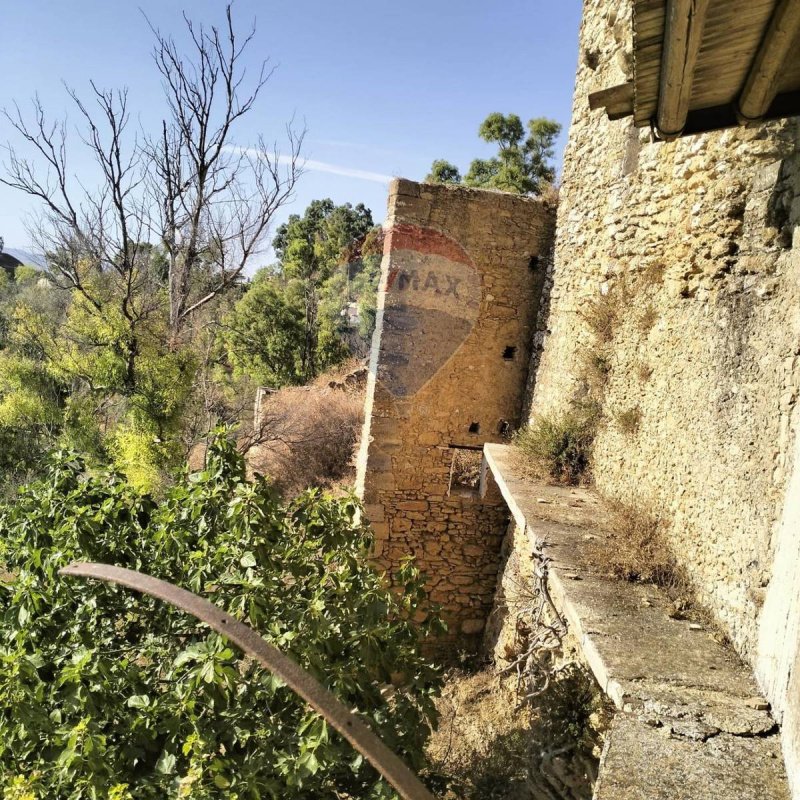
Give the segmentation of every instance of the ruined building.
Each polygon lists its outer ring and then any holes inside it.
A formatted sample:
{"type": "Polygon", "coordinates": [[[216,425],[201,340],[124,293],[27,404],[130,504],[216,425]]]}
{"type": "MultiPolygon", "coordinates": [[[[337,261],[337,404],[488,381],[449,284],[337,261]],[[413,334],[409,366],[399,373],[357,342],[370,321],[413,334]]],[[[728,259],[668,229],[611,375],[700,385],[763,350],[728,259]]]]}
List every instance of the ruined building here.
{"type": "Polygon", "coordinates": [[[800,798],[800,444],[797,403],[800,386],[800,123],[789,115],[800,113],[800,2],[585,1],[572,118],[556,217],[546,202],[481,191],[396,181],[391,190],[377,329],[373,347],[359,477],[366,513],[376,532],[376,560],[392,574],[407,555],[416,556],[449,623],[449,646],[478,646],[496,597],[507,590],[507,570],[549,552],[551,592],[590,668],[618,708],[595,797],[787,797],[782,760],[795,796],[800,798]],[[728,651],[704,630],[664,613],[656,594],[597,573],[582,542],[603,539],[604,508],[615,500],[657,516],[698,597],[732,645],[728,651]],[[530,416],[558,415],[587,392],[587,358],[602,350],[601,422],[593,449],[594,492],[526,485],[503,441],[530,416]],[[609,318],[600,341],[590,318],[601,301],[609,318]],[[462,466],[484,447],[480,477],[462,466]],[[628,789],[613,774],[614,764],[625,770],[628,789]],[[672,779],[671,795],[651,788],[672,779]]]}

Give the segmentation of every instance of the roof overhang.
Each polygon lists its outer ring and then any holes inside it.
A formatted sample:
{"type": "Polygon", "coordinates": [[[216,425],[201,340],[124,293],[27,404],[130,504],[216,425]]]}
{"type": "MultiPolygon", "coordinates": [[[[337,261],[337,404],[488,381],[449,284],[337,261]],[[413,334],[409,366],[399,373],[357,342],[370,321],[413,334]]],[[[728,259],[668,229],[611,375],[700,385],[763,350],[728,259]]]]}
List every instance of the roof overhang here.
{"type": "Polygon", "coordinates": [[[659,138],[666,140],[717,129],[756,123],[766,120],[800,115],[800,0],[634,0],[633,21],[633,80],[589,95],[591,109],[605,108],[611,120],[632,116],[636,127],[651,126],[659,138]]]}

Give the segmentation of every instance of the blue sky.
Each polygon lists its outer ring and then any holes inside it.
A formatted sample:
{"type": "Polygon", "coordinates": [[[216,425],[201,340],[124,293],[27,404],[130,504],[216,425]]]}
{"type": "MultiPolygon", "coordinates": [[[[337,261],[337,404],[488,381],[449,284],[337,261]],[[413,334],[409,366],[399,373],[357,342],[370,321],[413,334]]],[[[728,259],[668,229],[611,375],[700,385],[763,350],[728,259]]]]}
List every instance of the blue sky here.
{"type": "MultiPolygon", "coordinates": [[[[268,56],[277,68],[254,111],[238,133],[236,144],[247,147],[261,134],[270,141],[282,139],[287,119],[308,127],[303,156],[310,160],[292,205],[280,214],[299,213],[313,198],[330,197],[336,202],[365,202],[379,222],[385,214],[386,188],[382,175],[422,179],[434,158],[444,157],[465,169],[472,157],[489,155],[491,148],[476,137],[481,119],[492,111],[556,118],[564,127],[558,149],[559,162],[569,120],[577,52],[581,0],[508,0],[494,5],[482,0],[407,0],[401,3],[382,0],[235,0],[235,17],[244,27],[255,17],[258,31],[247,62],[256,70],[258,60],[268,56]]],[[[213,23],[222,20],[224,0],[113,0],[31,0],[4,5],[0,73],[3,77],[2,106],[17,100],[23,108],[37,91],[46,110],[61,116],[69,109],[62,81],[84,94],[91,78],[104,87],[129,87],[130,105],[145,130],[159,125],[161,106],[159,82],[150,58],[151,35],[139,8],[162,30],[181,32],[181,10],[186,8],[194,19],[213,23]]],[[[34,207],[26,197],[0,185],[0,232],[9,247],[27,247],[24,218],[34,207]]],[[[93,175],[77,141],[69,166],[80,177],[93,175]]],[[[12,136],[5,120],[0,120],[0,143],[12,136]]]]}

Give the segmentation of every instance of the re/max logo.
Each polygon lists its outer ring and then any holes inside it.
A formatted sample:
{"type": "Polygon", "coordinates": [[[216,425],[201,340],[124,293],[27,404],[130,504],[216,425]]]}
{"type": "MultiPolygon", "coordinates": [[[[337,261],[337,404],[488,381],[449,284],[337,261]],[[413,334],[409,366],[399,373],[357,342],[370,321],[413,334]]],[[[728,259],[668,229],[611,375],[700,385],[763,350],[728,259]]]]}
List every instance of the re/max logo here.
{"type": "Polygon", "coordinates": [[[428,272],[423,281],[417,270],[401,270],[390,282],[390,288],[395,282],[399,291],[405,291],[410,290],[432,292],[439,294],[452,295],[459,300],[458,287],[462,279],[444,275],[442,282],[433,270],[428,272]]]}

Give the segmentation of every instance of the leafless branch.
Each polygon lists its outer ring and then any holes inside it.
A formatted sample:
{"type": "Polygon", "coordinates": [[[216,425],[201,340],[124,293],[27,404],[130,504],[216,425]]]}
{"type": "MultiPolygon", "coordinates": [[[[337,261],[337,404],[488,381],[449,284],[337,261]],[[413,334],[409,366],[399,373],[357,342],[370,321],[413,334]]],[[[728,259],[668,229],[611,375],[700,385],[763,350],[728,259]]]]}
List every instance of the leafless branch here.
{"type": "Polygon", "coordinates": [[[236,284],[248,262],[261,251],[276,211],[290,199],[301,172],[299,159],[304,133],[288,128],[288,152],[282,154],[259,140],[254,147],[238,146],[234,139],[241,119],[256,108],[261,92],[274,72],[266,59],[250,79],[244,65],[244,55],[254,40],[255,26],[238,35],[229,3],[221,26],[206,28],[184,15],[189,44],[185,53],[174,40],[147,21],[155,38],[153,58],[162,80],[166,114],[157,133],[132,132],[128,90],[106,90],[91,81],[88,99],[67,88],[80,122],[79,137],[97,165],[98,185],[82,182],[69,171],[67,155],[71,151],[66,120],[50,121],[37,96],[27,118],[16,104],[3,112],[18,140],[5,146],[5,172],[0,181],[39,201],[41,211],[31,223],[31,237],[49,256],[50,268],[58,285],[81,294],[96,314],[105,314],[110,301],[118,304],[135,346],[137,327],[159,312],[165,315],[173,342],[177,343],[186,325],[197,312],[236,284]]]}

